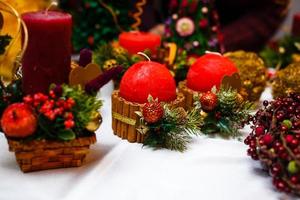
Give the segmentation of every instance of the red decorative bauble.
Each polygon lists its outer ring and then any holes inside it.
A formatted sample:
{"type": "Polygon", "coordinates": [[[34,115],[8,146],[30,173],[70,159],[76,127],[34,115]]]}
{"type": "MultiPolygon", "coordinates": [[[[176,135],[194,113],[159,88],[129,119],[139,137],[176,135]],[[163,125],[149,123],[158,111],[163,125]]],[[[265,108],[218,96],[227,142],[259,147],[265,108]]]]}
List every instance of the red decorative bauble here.
{"type": "Polygon", "coordinates": [[[144,61],[137,63],[132,66],[127,70],[122,79],[120,85],[120,96],[124,98],[125,100],[138,103],[145,103],[149,101],[147,99],[150,94],[154,99],[158,98],[159,101],[168,102],[172,101],[176,99],[176,84],[174,79],[168,69],[163,65],[156,62],[148,61],[144,61]]]}
{"type": "Polygon", "coordinates": [[[149,123],[154,123],[158,121],[162,118],[164,114],[164,110],[161,104],[162,103],[157,102],[153,101],[155,102],[149,102],[145,104],[142,110],[142,113],[145,121],[149,123]]]}
{"type": "Polygon", "coordinates": [[[201,108],[205,111],[209,111],[207,112],[214,110],[217,105],[218,101],[217,95],[214,93],[210,91],[203,93],[200,98],[201,108]]]}
{"type": "Polygon", "coordinates": [[[197,59],[197,60],[190,68],[187,75],[187,84],[188,88],[189,88],[196,91],[203,92],[210,91],[213,86],[216,86],[218,89],[225,75],[230,76],[238,72],[238,70],[234,63],[227,58],[217,54],[213,53],[209,53],[205,55],[197,59]]]}
{"type": "Polygon", "coordinates": [[[14,103],[16,104],[12,104],[6,108],[2,116],[1,122],[1,126],[3,131],[6,135],[10,137],[23,138],[32,135],[35,131],[37,127],[37,119],[31,107],[28,105],[24,103],[14,103]]]}

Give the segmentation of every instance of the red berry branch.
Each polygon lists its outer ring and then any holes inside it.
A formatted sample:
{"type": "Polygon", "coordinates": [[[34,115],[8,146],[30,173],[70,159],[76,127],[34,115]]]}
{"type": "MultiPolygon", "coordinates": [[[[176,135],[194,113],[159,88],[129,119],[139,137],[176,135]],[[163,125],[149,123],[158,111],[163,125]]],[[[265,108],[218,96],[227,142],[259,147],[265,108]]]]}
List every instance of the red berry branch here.
{"type": "Polygon", "coordinates": [[[290,94],[285,97],[280,97],[271,102],[265,101],[263,102],[264,108],[259,110],[249,121],[253,124],[251,133],[245,140],[245,144],[249,146],[248,153],[254,160],[260,160],[263,165],[273,178],[273,184],[278,190],[289,193],[290,192],[300,195],[300,118],[300,94],[290,94]]]}

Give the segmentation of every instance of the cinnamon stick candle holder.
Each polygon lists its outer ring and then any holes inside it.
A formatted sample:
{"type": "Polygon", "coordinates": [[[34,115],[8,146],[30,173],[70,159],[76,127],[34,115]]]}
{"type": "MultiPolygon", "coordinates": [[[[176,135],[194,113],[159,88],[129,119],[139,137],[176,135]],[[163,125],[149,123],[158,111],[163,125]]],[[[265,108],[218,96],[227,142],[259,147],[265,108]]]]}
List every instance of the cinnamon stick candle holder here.
{"type": "Polygon", "coordinates": [[[187,81],[185,80],[180,82],[179,81],[178,88],[179,92],[183,94],[185,98],[184,104],[184,108],[188,110],[191,110],[194,106],[194,95],[200,93],[198,92],[193,90],[187,87],[187,81]]]}
{"type": "MultiPolygon", "coordinates": [[[[138,132],[136,128],[137,128],[139,118],[137,114],[134,112],[139,111],[141,111],[143,104],[135,103],[127,101],[119,95],[119,90],[115,90],[112,94],[112,127],[114,134],[123,139],[125,139],[132,143],[143,143],[145,138],[145,135],[138,132]]],[[[177,93],[177,98],[173,101],[168,104],[172,106],[173,107],[184,107],[185,103],[185,98],[183,94],[181,93],[177,93]]]]}

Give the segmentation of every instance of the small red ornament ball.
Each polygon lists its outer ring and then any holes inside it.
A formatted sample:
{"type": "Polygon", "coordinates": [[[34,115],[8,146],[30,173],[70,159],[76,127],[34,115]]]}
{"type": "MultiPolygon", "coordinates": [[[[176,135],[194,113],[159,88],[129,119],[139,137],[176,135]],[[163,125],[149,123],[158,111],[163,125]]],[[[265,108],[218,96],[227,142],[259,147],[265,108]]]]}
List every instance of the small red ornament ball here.
{"type": "Polygon", "coordinates": [[[217,105],[218,101],[217,95],[214,93],[210,91],[203,93],[200,98],[200,100],[201,106],[203,110],[208,112],[214,110],[217,105]]]}
{"type": "Polygon", "coordinates": [[[190,68],[187,75],[187,87],[195,91],[202,92],[210,91],[213,86],[219,88],[222,81],[225,75],[230,76],[238,72],[238,70],[234,63],[227,58],[217,54],[209,53],[197,59],[196,61],[190,68]]]}
{"type": "Polygon", "coordinates": [[[158,98],[158,100],[164,102],[168,102],[172,101],[176,99],[176,84],[174,79],[168,69],[163,65],[156,62],[148,61],[144,61],[137,63],[132,66],[127,70],[122,79],[120,85],[120,96],[126,100],[132,102],[141,103],[147,103],[148,96],[151,95],[154,99],[158,98]]]}
{"type": "Polygon", "coordinates": [[[4,111],[1,120],[1,126],[3,131],[7,136],[11,137],[20,138],[24,138],[33,134],[34,134],[35,131],[37,127],[37,119],[31,107],[28,105],[24,103],[14,103],[7,107],[4,111]]]}
{"type": "Polygon", "coordinates": [[[142,113],[144,118],[146,122],[150,123],[154,123],[158,121],[162,118],[164,114],[164,110],[161,104],[162,103],[156,102],[148,102],[143,106],[142,113]]]}

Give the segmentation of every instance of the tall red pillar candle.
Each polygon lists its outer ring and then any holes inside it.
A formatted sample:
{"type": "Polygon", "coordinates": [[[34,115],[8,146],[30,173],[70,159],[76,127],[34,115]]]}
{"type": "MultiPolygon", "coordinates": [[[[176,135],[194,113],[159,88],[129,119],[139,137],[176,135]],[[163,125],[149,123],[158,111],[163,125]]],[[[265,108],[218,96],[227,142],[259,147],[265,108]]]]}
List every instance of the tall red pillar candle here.
{"type": "Polygon", "coordinates": [[[72,18],[70,14],[51,11],[42,11],[38,12],[32,12],[23,14],[22,17],[28,29],[28,46],[22,60],[22,68],[23,78],[22,83],[24,94],[31,94],[39,92],[46,92],[48,89],[50,84],[54,83],[58,84],[67,83],[70,71],[71,55],[71,46],[72,18]]]}
{"type": "Polygon", "coordinates": [[[153,53],[155,54],[158,47],[160,46],[161,42],[161,38],[159,35],[151,33],[141,32],[137,31],[133,31],[131,32],[124,32],[119,35],[119,43],[123,48],[127,49],[129,53],[134,54],[141,52],[148,49],[149,50],[153,53]]]}
{"type": "Polygon", "coordinates": [[[293,36],[297,36],[300,37],[300,13],[298,13],[294,15],[293,21],[292,32],[293,36]]]}

